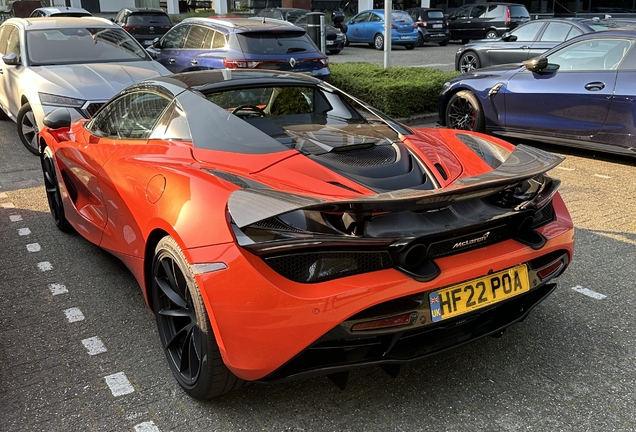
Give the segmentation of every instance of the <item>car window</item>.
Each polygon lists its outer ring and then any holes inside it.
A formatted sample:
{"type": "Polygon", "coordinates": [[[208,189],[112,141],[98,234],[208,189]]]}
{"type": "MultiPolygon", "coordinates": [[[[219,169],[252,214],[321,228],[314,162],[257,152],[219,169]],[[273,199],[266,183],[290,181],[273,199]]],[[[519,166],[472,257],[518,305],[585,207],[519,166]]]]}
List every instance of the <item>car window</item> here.
{"type": "Polygon", "coordinates": [[[470,5],[468,6],[464,6],[456,10],[451,16],[458,18],[466,18],[469,16],[469,12],[470,12],[471,7],[470,5]]]}
{"type": "Polygon", "coordinates": [[[264,10],[259,13],[258,16],[263,17],[270,18],[274,18],[275,16],[275,11],[273,10],[264,10]]]}
{"type": "MultiPolygon", "coordinates": [[[[485,5],[474,5],[470,13],[470,18],[486,18],[486,12],[487,14],[489,8],[485,5]]],[[[490,6],[490,8],[495,8],[498,6],[490,6]]],[[[493,16],[488,16],[491,17],[493,16]]]]}
{"type": "Polygon", "coordinates": [[[123,139],[147,139],[157,123],[170,103],[170,100],[158,94],[144,91],[140,91],[123,95],[103,108],[88,125],[87,129],[96,136],[123,139]]]}
{"type": "Polygon", "coordinates": [[[280,55],[286,55],[295,53],[312,52],[316,52],[317,48],[305,32],[293,31],[279,32],[281,33],[265,32],[249,32],[237,34],[236,40],[239,46],[233,46],[232,41],[230,44],[232,48],[239,49],[246,53],[257,54],[280,55]]]}
{"type": "Polygon", "coordinates": [[[572,27],[566,38],[566,40],[568,40],[573,38],[576,36],[583,34],[583,31],[576,27],[572,26],[572,27]]]}
{"type": "Polygon", "coordinates": [[[571,44],[548,56],[548,62],[559,66],[558,72],[594,71],[609,70],[616,70],[635,41],[623,39],[593,39],[581,41],[571,44]]]}
{"type": "Polygon", "coordinates": [[[540,39],[542,41],[561,42],[566,40],[573,26],[569,24],[563,23],[550,22],[547,27],[540,39]]]}
{"type": "Polygon", "coordinates": [[[521,42],[525,42],[534,41],[537,34],[545,24],[541,22],[532,22],[514,29],[511,33],[517,37],[517,41],[521,42]]]}
{"type": "Polygon", "coordinates": [[[414,21],[420,21],[419,14],[416,10],[411,10],[407,12],[409,13],[409,14],[414,21]]]}
{"type": "Polygon", "coordinates": [[[167,32],[162,41],[161,47],[164,49],[178,49],[183,47],[183,43],[185,35],[188,30],[190,26],[186,25],[181,25],[175,27],[167,32]]]}
{"type": "Polygon", "coordinates": [[[5,55],[13,53],[16,54],[17,58],[20,59],[21,50],[20,47],[20,33],[17,27],[11,26],[10,32],[8,36],[7,45],[5,55]]]}
{"type": "Polygon", "coordinates": [[[358,15],[351,20],[352,25],[353,24],[355,23],[366,22],[369,20],[369,16],[372,15],[368,12],[366,12],[358,15]]]}
{"type": "Polygon", "coordinates": [[[405,12],[401,11],[394,11],[392,14],[392,20],[395,22],[413,22],[412,18],[405,12]]]}
{"type": "Polygon", "coordinates": [[[205,26],[193,25],[190,29],[185,40],[184,47],[186,49],[205,49],[210,47],[210,43],[206,47],[204,44],[205,39],[208,34],[208,30],[205,26]]]}
{"type": "Polygon", "coordinates": [[[369,22],[382,22],[383,20],[383,18],[376,14],[372,13],[369,18],[369,22]]]}
{"type": "Polygon", "coordinates": [[[212,34],[213,32],[212,48],[214,49],[218,49],[223,48],[226,46],[227,42],[227,37],[223,33],[216,31],[211,31],[212,34]]]}
{"type": "Polygon", "coordinates": [[[441,11],[428,11],[427,14],[427,18],[430,19],[443,19],[444,17],[444,13],[441,11]]]}
{"type": "Polygon", "coordinates": [[[507,7],[510,13],[510,18],[528,18],[530,17],[528,12],[524,5],[510,5],[509,6],[503,7],[501,8],[504,9],[507,7]]]}
{"type": "Polygon", "coordinates": [[[152,133],[150,134],[149,139],[179,140],[180,141],[191,141],[191,137],[189,125],[185,113],[175,100],[173,101],[165,111],[163,115],[156,125],[152,133]]]}
{"type": "Polygon", "coordinates": [[[0,54],[4,55],[6,53],[6,49],[9,35],[13,26],[9,25],[4,25],[0,27],[0,54]]]}
{"type": "Polygon", "coordinates": [[[292,23],[298,23],[300,19],[305,19],[306,21],[306,16],[308,12],[309,11],[303,11],[291,10],[293,11],[288,11],[284,19],[292,23]]]}
{"type": "Polygon", "coordinates": [[[151,60],[146,52],[127,32],[120,28],[111,27],[109,28],[61,28],[42,30],[31,30],[26,32],[27,52],[31,65],[66,64],[95,62],[100,63],[151,60]]]}
{"type": "Polygon", "coordinates": [[[156,13],[158,14],[148,14],[132,14],[128,17],[127,22],[128,25],[140,25],[144,26],[153,25],[171,25],[171,21],[167,15],[156,13]]]}

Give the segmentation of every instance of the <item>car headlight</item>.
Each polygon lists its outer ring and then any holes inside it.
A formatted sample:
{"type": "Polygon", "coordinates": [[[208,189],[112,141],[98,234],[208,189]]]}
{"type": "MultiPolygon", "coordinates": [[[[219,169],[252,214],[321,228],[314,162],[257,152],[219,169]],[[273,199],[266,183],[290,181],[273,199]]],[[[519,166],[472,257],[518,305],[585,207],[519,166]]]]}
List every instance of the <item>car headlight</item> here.
{"type": "Polygon", "coordinates": [[[50,105],[68,107],[80,108],[84,105],[86,101],[84,100],[63,96],[44,93],[39,92],[38,94],[42,105],[50,105]]]}
{"type": "Polygon", "coordinates": [[[449,81],[448,81],[444,83],[442,87],[441,93],[443,93],[445,92],[450,88],[451,84],[449,81]]]}

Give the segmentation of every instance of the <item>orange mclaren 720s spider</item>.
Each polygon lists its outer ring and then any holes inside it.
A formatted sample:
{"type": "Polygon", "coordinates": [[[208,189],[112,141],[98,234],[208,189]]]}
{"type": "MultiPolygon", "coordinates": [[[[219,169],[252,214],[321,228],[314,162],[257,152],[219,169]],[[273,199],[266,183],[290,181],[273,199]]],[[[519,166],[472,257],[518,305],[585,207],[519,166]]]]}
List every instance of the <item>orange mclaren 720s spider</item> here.
{"type": "Polygon", "coordinates": [[[167,361],[178,383],[194,398],[213,398],[252,381],[275,382],[326,374],[342,387],[352,368],[375,365],[394,375],[401,364],[489,335],[496,335],[522,319],[557,287],[554,280],[572,262],[573,224],[558,190],[560,181],[547,174],[562,158],[526,145],[514,145],[490,136],[462,130],[409,128],[324,81],[300,74],[250,70],[215,70],[178,74],[141,82],[121,91],[90,118],[71,123],[70,108],[60,108],[48,114],[39,141],[47,197],[55,224],[63,231],[73,230],[121,259],[136,278],[155,317],[167,361]]]}

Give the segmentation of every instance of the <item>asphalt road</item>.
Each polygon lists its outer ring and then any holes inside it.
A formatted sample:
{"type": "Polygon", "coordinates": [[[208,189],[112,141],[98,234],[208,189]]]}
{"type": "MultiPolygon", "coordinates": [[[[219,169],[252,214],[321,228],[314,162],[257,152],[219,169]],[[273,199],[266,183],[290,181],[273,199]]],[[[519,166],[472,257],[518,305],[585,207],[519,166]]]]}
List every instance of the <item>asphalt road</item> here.
{"type": "Polygon", "coordinates": [[[183,393],[171,375],[160,347],[153,317],[146,308],[135,280],[120,262],[78,236],[59,233],[49,217],[38,161],[20,145],[13,122],[3,120],[0,124],[0,421],[0,430],[49,431],[162,431],[177,430],[200,431],[547,431],[636,430],[636,325],[632,316],[636,306],[636,183],[636,163],[587,153],[566,153],[567,160],[551,173],[563,180],[561,189],[576,225],[575,260],[561,279],[559,288],[524,321],[510,328],[501,339],[489,338],[406,365],[395,380],[377,368],[355,370],[345,392],[324,377],[277,385],[252,385],[212,402],[197,402],[183,393]]]}

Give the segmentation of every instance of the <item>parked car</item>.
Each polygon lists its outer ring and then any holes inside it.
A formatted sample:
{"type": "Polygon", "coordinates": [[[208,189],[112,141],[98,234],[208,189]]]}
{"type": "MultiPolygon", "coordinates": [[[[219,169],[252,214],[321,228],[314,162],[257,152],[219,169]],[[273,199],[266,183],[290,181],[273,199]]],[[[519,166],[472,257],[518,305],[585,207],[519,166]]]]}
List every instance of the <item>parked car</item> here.
{"type": "Polygon", "coordinates": [[[524,5],[513,3],[498,3],[490,2],[486,3],[477,3],[465,5],[455,10],[449,17],[449,27],[452,40],[461,40],[464,44],[473,39],[494,39],[499,37],[523,23],[530,21],[530,16],[524,5]]]}
{"type": "Polygon", "coordinates": [[[180,72],[206,69],[241,68],[266,69],[308,73],[325,80],[330,80],[329,60],[327,56],[320,51],[302,28],[278,21],[263,22],[259,19],[239,18],[216,19],[208,18],[190,18],[181,22],[172,29],[160,40],[155,41],[148,51],[161,63],[173,72],[180,72]]]}
{"type": "Polygon", "coordinates": [[[71,124],[66,108],[48,114],[42,144],[44,181],[54,223],[64,231],[73,230],[121,259],[134,274],[156,319],[160,339],[173,376],[189,395],[203,399],[218,396],[252,381],[271,382],[328,374],[344,385],[343,372],[367,365],[385,365],[392,374],[396,366],[492,334],[501,335],[506,328],[521,320],[555,289],[555,278],[565,270],[573,257],[573,223],[557,190],[560,182],[545,174],[564,159],[543,151],[465,131],[415,130],[401,125],[373,108],[310,76],[285,72],[248,70],[214,70],[177,74],[135,84],[114,97],[91,119],[71,124]]]}
{"type": "Polygon", "coordinates": [[[475,70],[451,80],[445,84],[439,98],[440,124],[453,128],[492,133],[506,137],[513,137],[598,150],[627,155],[636,156],[634,144],[636,107],[633,103],[634,88],[633,83],[636,79],[636,30],[608,30],[584,34],[563,43],[544,54],[519,64],[510,64],[475,70]]]}
{"type": "MultiPolygon", "coordinates": [[[[375,9],[363,11],[352,17],[347,23],[347,39],[349,43],[366,43],[380,50],[384,50],[384,10],[375,9]]],[[[416,25],[407,12],[394,10],[391,17],[392,19],[391,44],[404,46],[407,49],[414,49],[418,42],[418,37],[419,33],[416,25]]]]}
{"type": "MultiPolygon", "coordinates": [[[[257,17],[271,18],[286,21],[304,29],[307,31],[307,15],[310,11],[304,9],[292,8],[268,8],[260,11],[257,15],[257,17]]],[[[339,29],[331,25],[327,24],[325,26],[325,41],[328,54],[338,54],[345,46],[346,38],[345,34],[339,29]]]]}
{"type": "Polygon", "coordinates": [[[161,9],[145,8],[142,9],[125,7],[121,9],[112,21],[121,26],[145,47],[151,45],[154,39],[163,36],[173,25],[172,21],[167,13],[161,9]]]}
{"type": "Polygon", "coordinates": [[[90,12],[82,8],[78,7],[60,6],[54,7],[43,7],[35,9],[30,15],[30,17],[74,17],[93,16],[90,12]]]}
{"type": "Polygon", "coordinates": [[[47,113],[60,106],[72,107],[73,118],[88,117],[96,112],[99,107],[121,89],[137,81],[170,73],[163,66],[153,60],[145,50],[129,34],[108,20],[93,17],[71,18],[16,18],[5,21],[0,27],[0,117],[9,118],[17,122],[18,134],[25,147],[34,154],[38,154],[38,132],[42,125],[42,120],[47,113]]]}
{"type": "Polygon", "coordinates": [[[437,43],[441,46],[446,46],[450,40],[450,32],[447,19],[442,9],[420,8],[419,7],[406,10],[416,24],[419,32],[418,39],[418,46],[422,46],[426,43],[437,43]]]}
{"type": "Polygon", "coordinates": [[[466,72],[483,67],[508,63],[518,63],[539,55],[558,44],[581,34],[620,27],[618,23],[613,20],[587,19],[543,19],[528,22],[519,26],[498,39],[485,39],[471,42],[460,47],[455,56],[455,69],[462,72],[466,72]]]}

